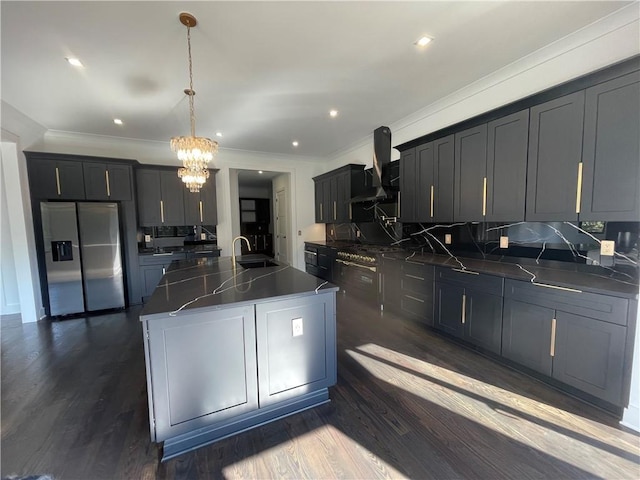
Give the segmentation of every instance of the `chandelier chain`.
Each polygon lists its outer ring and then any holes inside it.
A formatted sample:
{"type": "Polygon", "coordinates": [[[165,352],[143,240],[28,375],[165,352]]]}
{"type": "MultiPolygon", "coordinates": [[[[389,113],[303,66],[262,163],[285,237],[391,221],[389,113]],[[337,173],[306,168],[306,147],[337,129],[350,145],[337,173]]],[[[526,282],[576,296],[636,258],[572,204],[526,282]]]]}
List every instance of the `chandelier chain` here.
{"type": "Polygon", "coordinates": [[[194,98],[195,93],[193,89],[193,71],[191,47],[190,26],[188,23],[187,28],[188,51],[189,67],[189,88],[190,90],[188,96],[189,96],[190,118],[191,136],[195,137],[195,121],[194,102],[194,98]]]}

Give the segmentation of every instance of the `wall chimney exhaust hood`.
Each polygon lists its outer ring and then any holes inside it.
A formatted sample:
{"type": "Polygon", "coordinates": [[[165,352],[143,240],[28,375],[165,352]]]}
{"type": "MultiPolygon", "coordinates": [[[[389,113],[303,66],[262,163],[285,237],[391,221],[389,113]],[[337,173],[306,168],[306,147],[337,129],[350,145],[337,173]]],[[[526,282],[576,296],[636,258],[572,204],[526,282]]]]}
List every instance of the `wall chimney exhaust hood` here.
{"type": "Polygon", "coordinates": [[[381,126],[374,130],[374,150],[372,175],[373,173],[372,186],[362,194],[354,197],[349,202],[356,203],[372,201],[381,201],[390,199],[395,197],[396,188],[391,186],[388,179],[383,175],[383,171],[391,162],[391,132],[389,127],[381,126]]]}

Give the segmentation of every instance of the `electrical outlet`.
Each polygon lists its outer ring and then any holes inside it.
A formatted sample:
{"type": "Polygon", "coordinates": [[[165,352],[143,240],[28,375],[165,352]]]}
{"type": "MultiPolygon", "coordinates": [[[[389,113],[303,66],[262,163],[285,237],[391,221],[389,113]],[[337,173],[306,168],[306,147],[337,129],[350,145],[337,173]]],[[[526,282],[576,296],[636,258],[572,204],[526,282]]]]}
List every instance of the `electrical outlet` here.
{"type": "Polygon", "coordinates": [[[445,244],[449,245],[452,244],[452,235],[450,234],[445,234],[445,240],[444,238],[445,244]]]}
{"type": "Polygon", "coordinates": [[[302,234],[301,230],[298,230],[298,236],[301,236],[302,234]]]}
{"type": "Polygon", "coordinates": [[[333,236],[334,234],[334,230],[332,229],[330,229],[330,235],[333,236]]]}
{"type": "Polygon", "coordinates": [[[303,319],[301,318],[295,318],[293,319],[292,320],[292,336],[295,337],[303,335],[303,319]]]}
{"type": "Polygon", "coordinates": [[[207,238],[207,234],[205,233],[201,233],[200,235],[200,239],[202,240],[206,240],[207,238]]]}
{"type": "Polygon", "coordinates": [[[151,235],[145,235],[144,238],[145,243],[147,243],[151,242],[151,235]]]}
{"type": "Polygon", "coordinates": [[[505,249],[509,247],[509,240],[508,236],[501,236],[500,239],[499,245],[501,249],[505,249]]]}
{"type": "Polygon", "coordinates": [[[362,233],[358,230],[356,230],[356,237],[359,238],[360,238],[361,234],[362,233]]]}
{"type": "Polygon", "coordinates": [[[609,240],[602,240],[601,243],[600,254],[603,256],[612,256],[614,255],[615,247],[615,241],[609,240]]]}

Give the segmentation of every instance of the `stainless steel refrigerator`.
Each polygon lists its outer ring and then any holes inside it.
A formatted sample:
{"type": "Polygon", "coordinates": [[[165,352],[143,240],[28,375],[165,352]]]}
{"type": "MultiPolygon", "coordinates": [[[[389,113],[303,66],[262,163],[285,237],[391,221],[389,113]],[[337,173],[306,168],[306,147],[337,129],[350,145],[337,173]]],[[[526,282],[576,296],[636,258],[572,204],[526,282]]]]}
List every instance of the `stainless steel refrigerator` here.
{"type": "Polygon", "coordinates": [[[124,307],[124,287],[118,209],[117,203],[87,202],[40,202],[50,312],[50,316],[55,316],[114,308],[124,307]]]}

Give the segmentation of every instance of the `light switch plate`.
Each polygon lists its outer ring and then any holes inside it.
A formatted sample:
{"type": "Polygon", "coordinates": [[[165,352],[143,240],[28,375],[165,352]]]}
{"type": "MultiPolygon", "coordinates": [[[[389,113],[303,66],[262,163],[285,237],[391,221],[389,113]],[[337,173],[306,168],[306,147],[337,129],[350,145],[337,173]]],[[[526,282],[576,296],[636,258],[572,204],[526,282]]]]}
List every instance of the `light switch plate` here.
{"type": "Polygon", "coordinates": [[[145,235],[144,238],[145,243],[147,243],[151,242],[151,235],[145,235]]]}
{"type": "Polygon", "coordinates": [[[450,245],[452,242],[452,235],[450,234],[445,234],[445,244],[450,245]]]}
{"type": "Polygon", "coordinates": [[[206,240],[207,238],[207,234],[205,233],[201,233],[200,235],[200,239],[202,240],[206,240]]]}
{"type": "Polygon", "coordinates": [[[509,247],[509,240],[508,236],[501,236],[500,239],[500,247],[501,249],[505,249],[509,247]]]}
{"type": "Polygon", "coordinates": [[[295,337],[303,335],[303,319],[301,318],[295,318],[293,319],[292,320],[292,336],[295,337]]]}
{"type": "Polygon", "coordinates": [[[615,241],[609,240],[602,240],[601,243],[600,254],[603,256],[612,256],[614,255],[615,247],[615,241]]]}

